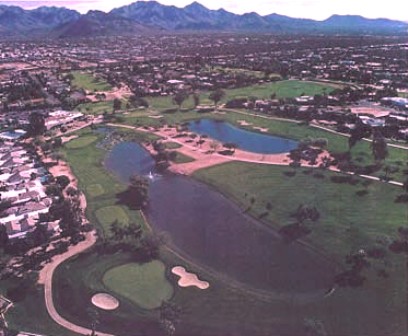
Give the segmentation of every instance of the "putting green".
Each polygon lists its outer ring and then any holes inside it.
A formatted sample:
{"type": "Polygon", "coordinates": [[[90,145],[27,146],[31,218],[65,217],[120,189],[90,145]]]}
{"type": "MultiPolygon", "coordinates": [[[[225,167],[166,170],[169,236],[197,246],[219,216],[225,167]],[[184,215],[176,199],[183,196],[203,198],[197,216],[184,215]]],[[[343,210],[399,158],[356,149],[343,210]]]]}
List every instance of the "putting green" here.
{"type": "Polygon", "coordinates": [[[96,141],[97,141],[98,138],[96,136],[90,135],[88,136],[83,136],[79,138],[75,139],[71,141],[66,144],[66,147],[70,149],[76,149],[86,147],[96,141]]]}
{"type": "Polygon", "coordinates": [[[145,264],[130,263],[111,269],[104,274],[103,279],[103,283],[112,291],[130,300],[142,308],[151,310],[160,307],[163,301],[169,300],[173,294],[173,287],[166,278],[165,273],[165,265],[161,262],[156,260],[145,264]]]}

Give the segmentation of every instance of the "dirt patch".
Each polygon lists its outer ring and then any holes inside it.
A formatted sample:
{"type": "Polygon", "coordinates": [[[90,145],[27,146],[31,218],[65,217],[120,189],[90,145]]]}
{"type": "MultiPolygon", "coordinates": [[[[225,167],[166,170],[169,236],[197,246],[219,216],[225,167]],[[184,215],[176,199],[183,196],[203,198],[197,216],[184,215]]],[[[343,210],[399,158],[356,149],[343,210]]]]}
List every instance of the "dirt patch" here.
{"type": "Polygon", "coordinates": [[[114,297],[109,294],[105,293],[100,293],[95,295],[94,295],[91,300],[93,305],[101,309],[106,310],[114,310],[118,308],[119,306],[119,301],[114,297]]]}
{"type": "Polygon", "coordinates": [[[202,290],[208,289],[210,285],[208,282],[200,280],[197,275],[193,273],[187,272],[185,268],[180,266],[177,266],[172,269],[172,273],[180,277],[178,284],[181,287],[196,287],[202,290]]]}

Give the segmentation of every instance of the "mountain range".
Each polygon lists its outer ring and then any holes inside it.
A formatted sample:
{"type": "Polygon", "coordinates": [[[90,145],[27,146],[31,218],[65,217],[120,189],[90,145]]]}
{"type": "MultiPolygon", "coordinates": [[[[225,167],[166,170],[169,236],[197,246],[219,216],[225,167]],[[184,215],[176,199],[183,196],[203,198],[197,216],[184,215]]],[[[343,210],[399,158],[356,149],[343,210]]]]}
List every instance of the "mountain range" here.
{"type": "Polygon", "coordinates": [[[184,32],[208,31],[221,32],[258,32],[280,34],[350,34],[397,35],[408,34],[408,23],[386,19],[368,19],[361,16],[349,15],[334,15],[323,21],[293,18],[277,14],[262,16],[254,12],[238,15],[222,9],[216,10],[211,10],[196,2],[182,8],[173,6],[163,5],[155,1],[138,1],[129,5],[114,9],[108,13],[97,11],[91,11],[82,15],[76,11],[60,7],[42,7],[32,10],[25,10],[19,7],[0,5],[0,37],[25,37],[42,36],[65,38],[125,35],[135,35],[177,31],[184,32]]]}

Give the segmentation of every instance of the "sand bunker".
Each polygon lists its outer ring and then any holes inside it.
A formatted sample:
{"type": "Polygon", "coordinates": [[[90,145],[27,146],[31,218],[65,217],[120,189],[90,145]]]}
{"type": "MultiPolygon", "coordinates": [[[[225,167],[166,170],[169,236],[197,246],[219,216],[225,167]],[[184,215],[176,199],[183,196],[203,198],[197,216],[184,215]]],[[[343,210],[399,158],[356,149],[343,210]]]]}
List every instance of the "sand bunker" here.
{"type": "Polygon", "coordinates": [[[101,309],[106,310],[114,310],[118,308],[119,306],[119,302],[117,299],[110,295],[105,293],[100,293],[93,296],[91,302],[92,300],[92,304],[101,309]]]}
{"type": "Polygon", "coordinates": [[[196,274],[187,272],[185,268],[180,266],[177,266],[172,269],[172,273],[180,277],[178,284],[181,287],[190,287],[194,286],[202,290],[207,289],[208,289],[210,285],[207,281],[202,281],[198,278],[196,274]]]}
{"type": "Polygon", "coordinates": [[[253,129],[258,130],[261,132],[268,132],[268,128],[258,127],[253,127],[253,129]]]}
{"type": "Polygon", "coordinates": [[[61,137],[62,142],[63,144],[68,143],[68,142],[77,138],[78,138],[78,135],[73,135],[71,136],[61,137]]]}
{"type": "Polygon", "coordinates": [[[238,123],[242,126],[249,126],[253,124],[246,122],[248,121],[242,120],[238,120],[238,123]]]}

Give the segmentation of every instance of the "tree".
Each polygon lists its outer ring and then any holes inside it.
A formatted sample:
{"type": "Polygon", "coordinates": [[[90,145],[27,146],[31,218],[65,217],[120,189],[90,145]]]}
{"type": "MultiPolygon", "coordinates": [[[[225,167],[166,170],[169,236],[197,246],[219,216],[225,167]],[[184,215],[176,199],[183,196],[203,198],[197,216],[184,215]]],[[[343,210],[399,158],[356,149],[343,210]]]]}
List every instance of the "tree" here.
{"type": "Polygon", "coordinates": [[[200,103],[200,98],[199,94],[195,93],[194,93],[193,97],[194,105],[195,109],[200,103]]]}
{"type": "Polygon", "coordinates": [[[183,103],[188,97],[188,95],[183,91],[178,91],[173,97],[173,103],[177,105],[179,105],[178,106],[180,110],[181,106],[183,103]]]}
{"type": "Polygon", "coordinates": [[[355,128],[351,131],[349,141],[349,149],[350,149],[359,141],[370,136],[371,134],[371,128],[367,125],[361,123],[357,123],[355,128]]]}
{"type": "Polygon", "coordinates": [[[115,98],[113,102],[113,110],[114,112],[121,109],[122,105],[122,103],[120,99],[116,98],[115,98]]]}
{"type": "Polygon", "coordinates": [[[56,179],[57,184],[63,189],[64,189],[69,185],[70,181],[69,177],[68,177],[64,175],[59,175],[61,176],[57,176],[56,179]]]}
{"type": "Polygon", "coordinates": [[[56,219],[60,218],[60,227],[64,236],[78,237],[80,233],[82,224],[82,209],[78,198],[69,198],[56,205],[51,207],[50,212],[56,219]]]}
{"type": "Polygon", "coordinates": [[[36,112],[34,112],[30,114],[29,119],[28,131],[28,135],[33,137],[36,136],[41,135],[46,131],[45,122],[45,118],[43,114],[36,112]]]}
{"type": "Polygon", "coordinates": [[[380,131],[376,131],[374,134],[373,140],[371,144],[372,152],[374,157],[376,161],[382,161],[388,156],[388,152],[387,143],[385,139],[382,135],[380,131]]]}
{"type": "Polygon", "coordinates": [[[214,102],[214,105],[217,105],[220,100],[225,96],[225,91],[221,89],[218,89],[210,93],[209,98],[211,100],[214,102]]]}
{"type": "Polygon", "coordinates": [[[66,194],[70,197],[75,197],[79,195],[79,191],[73,187],[71,186],[69,186],[66,190],[66,194]]]}

